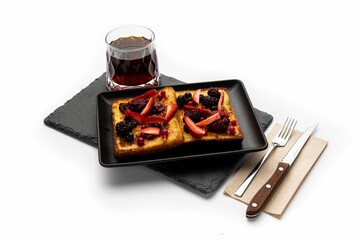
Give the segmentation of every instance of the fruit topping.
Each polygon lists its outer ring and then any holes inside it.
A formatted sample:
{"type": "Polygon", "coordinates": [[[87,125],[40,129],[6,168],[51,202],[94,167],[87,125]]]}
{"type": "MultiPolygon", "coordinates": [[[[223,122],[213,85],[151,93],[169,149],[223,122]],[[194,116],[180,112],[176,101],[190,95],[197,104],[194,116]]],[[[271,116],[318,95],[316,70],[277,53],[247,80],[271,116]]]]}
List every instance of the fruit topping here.
{"type": "Polygon", "coordinates": [[[202,103],[205,97],[203,94],[200,94],[199,98],[199,102],[202,103]]]}
{"type": "Polygon", "coordinates": [[[199,122],[202,117],[202,114],[200,110],[198,109],[190,109],[192,110],[188,110],[185,112],[185,116],[186,114],[190,119],[196,123],[197,122],[199,122]]]}
{"type": "Polygon", "coordinates": [[[165,91],[161,91],[157,96],[158,100],[160,101],[165,98],[166,100],[166,92],[165,91]]]}
{"type": "Polygon", "coordinates": [[[224,97],[224,92],[222,91],[220,91],[220,98],[219,99],[217,108],[220,113],[221,109],[224,97]]]}
{"type": "Polygon", "coordinates": [[[130,122],[128,121],[121,121],[123,122],[118,122],[115,127],[116,132],[118,136],[124,137],[127,133],[131,132],[133,128],[130,122]]]}
{"type": "Polygon", "coordinates": [[[137,145],[140,146],[144,146],[145,141],[143,137],[139,137],[136,142],[137,142],[137,145]]]}
{"type": "Polygon", "coordinates": [[[152,89],[148,91],[143,94],[138,96],[134,98],[130,101],[131,103],[137,101],[141,99],[144,100],[148,99],[158,94],[157,90],[156,89],[152,89]]]}
{"type": "Polygon", "coordinates": [[[233,127],[229,127],[229,130],[230,134],[235,134],[235,128],[233,127]]]}
{"type": "Polygon", "coordinates": [[[134,138],[134,136],[132,132],[130,132],[126,134],[125,137],[125,141],[128,142],[133,142],[134,138]]]}
{"type": "Polygon", "coordinates": [[[148,116],[144,118],[142,122],[142,123],[146,125],[146,124],[153,123],[161,123],[166,121],[167,120],[163,117],[157,116],[148,116]]]}
{"type": "Polygon", "coordinates": [[[198,104],[196,103],[192,100],[191,100],[189,101],[188,101],[187,105],[195,106],[198,104]]]}
{"type": "Polygon", "coordinates": [[[186,110],[190,110],[195,109],[199,110],[202,114],[207,116],[210,115],[211,111],[209,109],[201,108],[189,105],[187,105],[187,104],[182,107],[186,110]]]}
{"type": "Polygon", "coordinates": [[[128,109],[129,109],[134,112],[140,113],[146,106],[148,104],[148,100],[142,99],[140,99],[136,101],[130,103],[128,109]]]}
{"type": "Polygon", "coordinates": [[[197,126],[196,125],[189,117],[185,115],[184,118],[185,123],[187,127],[187,129],[191,134],[193,137],[198,138],[199,138],[205,135],[206,131],[203,129],[197,126]]]}
{"type": "Polygon", "coordinates": [[[168,105],[167,108],[165,117],[166,121],[169,121],[175,114],[177,110],[177,105],[174,103],[172,103],[168,105]]]}
{"type": "Polygon", "coordinates": [[[180,108],[181,107],[188,102],[185,96],[183,95],[179,95],[177,98],[177,104],[180,108]]]}
{"type": "Polygon", "coordinates": [[[230,122],[229,118],[225,117],[223,117],[216,121],[215,121],[208,125],[208,127],[209,131],[213,132],[217,132],[219,133],[228,131],[227,130],[230,122]]]}
{"type": "Polygon", "coordinates": [[[230,122],[232,126],[236,126],[237,125],[237,121],[235,120],[231,120],[231,122],[230,122]]]}
{"type": "Polygon", "coordinates": [[[151,97],[146,105],[143,109],[140,114],[143,115],[148,115],[150,112],[153,106],[154,102],[154,98],[152,97],[151,97]]]}
{"type": "Polygon", "coordinates": [[[215,114],[205,119],[200,122],[196,123],[196,126],[200,127],[204,127],[220,119],[220,114],[218,113],[215,114]]]}
{"type": "Polygon", "coordinates": [[[126,103],[120,103],[119,108],[119,109],[122,113],[126,112],[124,111],[129,108],[130,104],[126,103]]]}
{"type": "Polygon", "coordinates": [[[218,99],[214,97],[210,96],[206,96],[203,101],[202,103],[203,105],[204,106],[209,109],[213,110],[217,110],[218,108],[218,99]]]}
{"type": "Polygon", "coordinates": [[[152,108],[150,113],[152,114],[156,114],[160,113],[166,109],[164,107],[161,103],[155,102],[152,108]]]}
{"type": "Polygon", "coordinates": [[[188,102],[189,101],[190,101],[192,97],[192,94],[190,92],[186,92],[184,95],[188,102]]]}
{"type": "Polygon", "coordinates": [[[148,128],[144,128],[139,131],[142,133],[153,135],[160,135],[160,129],[156,127],[146,127],[148,128]]]}
{"type": "Polygon", "coordinates": [[[193,97],[192,98],[195,103],[198,104],[200,103],[200,95],[201,89],[197,89],[194,93],[193,97]]]}
{"type": "Polygon", "coordinates": [[[167,139],[169,134],[168,130],[166,129],[165,129],[161,131],[161,136],[165,139],[167,139]]]}
{"type": "Polygon", "coordinates": [[[133,128],[139,123],[134,119],[130,118],[129,116],[125,116],[125,119],[124,120],[129,122],[129,123],[132,127],[133,128]]]}
{"type": "Polygon", "coordinates": [[[136,112],[134,112],[128,109],[126,109],[124,113],[126,115],[135,120],[139,123],[142,124],[143,118],[144,117],[140,114],[136,112]]]}
{"type": "Polygon", "coordinates": [[[226,117],[228,118],[229,117],[229,113],[225,111],[216,111],[219,112],[221,118],[226,117]]]}
{"type": "Polygon", "coordinates": [[[217,88],[213,87],[214,88],[210,88],[208,91],[208,96],[214,97],[218,99],[219,99],[221,94],[219,90],[217,88]]]}

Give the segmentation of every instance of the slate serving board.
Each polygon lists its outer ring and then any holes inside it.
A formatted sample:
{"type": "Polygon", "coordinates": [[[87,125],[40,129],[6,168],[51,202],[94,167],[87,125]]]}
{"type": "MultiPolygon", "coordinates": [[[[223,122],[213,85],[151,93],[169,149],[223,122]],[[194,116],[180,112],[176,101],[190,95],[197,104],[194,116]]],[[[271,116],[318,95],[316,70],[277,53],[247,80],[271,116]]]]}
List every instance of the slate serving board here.
{"type": "MultiPolygon", "coordinates": [[[[105,74],[102,75],[68,101],[63,105],[59,107],[52,113],[44,119],[44,123],[48,126],[84,142],[97,147],[96,107],[96,99],[98,94],[105,91],[108,91],[105,85],[105,74]]],[[[196,163],[189,161],[173,162],[148,165],[150,169],[157,171],[175,180],[204,194],[209,194],[214,192],[232,171],[238,163],[242,161],[242,156],[232,156],[231,158],[219,161],[218,159],[205,159],[201,161],[196,161],[196,163]]],[[[268,113],[255,109],[255,113],[261,127],[265,131],[274,118],[268,113]]],[[[171,77],[161,74],[161,86],[182,84],[185,83],[171,77]]]]}

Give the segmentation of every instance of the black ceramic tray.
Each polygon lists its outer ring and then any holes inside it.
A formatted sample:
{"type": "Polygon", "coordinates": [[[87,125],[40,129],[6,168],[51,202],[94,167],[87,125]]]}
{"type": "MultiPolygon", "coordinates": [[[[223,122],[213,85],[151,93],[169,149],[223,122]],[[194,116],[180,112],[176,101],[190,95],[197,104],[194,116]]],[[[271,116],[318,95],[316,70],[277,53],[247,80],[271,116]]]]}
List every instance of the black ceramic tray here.
{"type": "Polygon", "coordinates": [[[108,92],[100,93],[97,98],[97,117],[98,137],[99,161],[102,166],[107,167],[115,167],[139,164],[145,164],[203,158],[239,154],[264,150],[267,146],[267,142],[265,137],[256,117],[252,104],[242,81],[238,80],[224,80],[220,81],[214,81],[171,86],[177,91],[186,90],[195,90],[200,88],[219,87],[227,88],[230,96],[230,101],[242,130],[243,131],[244,139],[241,144],[237,143],[226,143],[222,144],[216,143],[211,144],[207,143],[202,143],[182,145],[178,147],[159,153],[140,157],[116,158],[114,154],[112,118],[111,113],[111,107],[112,101],[118,98],[127,98],[137,96],[150,89],[137,89],[114,92],[108,92]]]}

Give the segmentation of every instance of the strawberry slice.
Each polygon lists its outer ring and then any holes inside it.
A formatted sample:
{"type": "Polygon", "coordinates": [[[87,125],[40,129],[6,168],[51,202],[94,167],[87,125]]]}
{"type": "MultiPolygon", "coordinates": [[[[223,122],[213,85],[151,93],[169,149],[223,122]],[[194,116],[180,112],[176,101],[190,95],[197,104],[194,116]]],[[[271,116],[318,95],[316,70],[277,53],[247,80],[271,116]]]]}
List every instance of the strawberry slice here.
{"type": "Polygon", "coordinates": [[[220,119],[220,115],[218,112],[216,113],[200,122],[196,123],[196,126],[200,127],[204,127],[213,122],[220,119]]]}
{"type": "Polygon", "coordinates": [[[221,107],[223,102],[224,96],[224,92],[221,90],[219,90],[220,94],[220,97],[218,103],[218,111],[220,112],[221,111],[221,107]]]}
{"type": "Polygon", "coordinates": [[[192,98],[195,103],[198,104],[200,103],[200,95],[201,89],[197,89],[194,93],[192,98]]]}
{"type": "Polygon", "coordinates": [[[165,119],[168,121],[174,116],[178,108],[177,105],[178,104],[172,103],[171,104],[167,106],[167,110],[166,112],[165,119]]]}
{"type": "Polygon", "coordinates": [[[134,102],[141,99],[147,99],[152,97],[158,94],[158,93],[156,89],[152,89],[148,91],[143,94],[136,97],[131,100],[130,102],[134,102]]]}
{"type": "Polygon", "coordinates": [[[144,118],[142,122],[143,126],[144,125],[151,123],[161,123],[166,121],[167,120],[163,117],[159,116],[148,116],[144,118]]]}
{"type": "Polygon", "coordinates": [[[150,112],[154,103],[154,97],[151,97],[145,107],[140,114],[144,116],[144,115],[148,115],[150,112]]]}
{"type": "Polygon", "coordinates": [[[210,115],[211,111],[208,109],[196,107],[191,105],[186,104],[182,106],[184,107],[183,108],[186,110],[191,110],[196,109],[203,113],[207,114],[205,115],[210,115]]]}
{"type": "Polygon", "coordinates": [[[128,109],[127,108],[124,112],[124,114],[136,120],[138,123],[142,124],[143,118],[144,117],[140,114],[132,111],[128,109]]]}
{"type": "Polygon", "coordinates": [[[200,138],[205,135],[206,131],[203,129],[197,126],[196,125],[186,114],[184,117],[184,119],[185,123],[188,128],[188,129],[192,136],[196,138],[200,138]]]}
{"type": "Polygon", "coordinates": [[[156,127],[146,127],[148,128],[144,128],[139,131],[142,133],[154,135],[160,135],[160,129],[156,127]]]}

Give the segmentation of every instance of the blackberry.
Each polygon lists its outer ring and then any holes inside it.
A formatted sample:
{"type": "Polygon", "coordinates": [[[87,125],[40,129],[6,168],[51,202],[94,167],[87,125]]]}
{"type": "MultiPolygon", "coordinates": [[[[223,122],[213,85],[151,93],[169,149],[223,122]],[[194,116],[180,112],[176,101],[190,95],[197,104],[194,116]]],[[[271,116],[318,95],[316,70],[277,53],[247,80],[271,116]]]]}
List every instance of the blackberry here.
{"type": "Polygon", "coordinates": [[[205,106],[207,108],[212,109],[212,106],[216,106],[217,108],[218,100],[218,99],[214,97],[210,96],[206,96],[203,101],[202,103],[204,107],[205,106]]]}
{"type": "Polygon", "coordinates": [[[202,116],[202,114],[200,110],[196,109],[191,109],[193,110],[189,110],[184,113],[190,118],[190,119],[196,123],[197,122],[199,122],[202,116]]]}
{"type": "Polygon", "coordinates": [[[125,141],[128,142],[133,142],[134,138],[134,136],[132,132],[130,132],[126,134],[125,137],[125,141]]]}
{"type": "Polygon", "coordinates": [[[185,97],[188,101],[191,100],[192,96],[193,95],[189,92],[186,92],[184,96],[185,96],[185,97]]]}
{"type": "Polygon", "coordinates": [[[215,111],[219,108],[215,105],[214,105],[210,107],[212,108],[210,109],[213,111],[215,111]]]}
{"type": "Polygon", "coordinates": [[[201,95],[200,93],[199,98],[200,103],[202,103],[205,97],[202,93],[201,95]]]}
{"type": "Polygon", "coordinates": [[[138,123],[136,120],[128,116],[125,116],[125,122],[129,122],[127,123],[130,124],[133,129],[138,123]]]}
{"type": "Polygon", "coordinates": [[[151,114],[156,114],[160,113],[165,110],[164,106],[160,103],[156,102],[156,104],[155,102],[151,110],[151,114]]]}
{"type": "Polygon", "coordinates": [[[208,91],[208,95],[212,97],[214,97],[218,99],[219,99],[221,95],[217,88],[210,88],[208,91]]]}
{"type": "Polygon", "coordinates": [[[219,133],[226,132],[228,128],[230,122],[229,118],[225,117],[223,118],[222,118],[209,124],[208,126],[208,130],[212,132],[217,132],[219,133]]]}
{"type": "Polygon", "coordinates": [[[120,103],[119,108],[119,109],[123,114],[127,108],[128,109],[130,105],[127,103],[120,103]]]}
{"type": "Polygon", "coordinates": [[[180,108],[181,107],[188,102],[187,101],[187,100],[185,96],[183,95],[179,95],[177,98],[177,104],[180,108]]]}
{"type": "Polygon", "coordinates": [[[129,121],[122,121],[117,123],[115,129],[116,127],[116,132],[118,136],[124,137],[127,133],[131,132],[133,128],[129,121]]]}
{"type": "Polygon", "coordinates": [[[141,100],[138,100],[129,104],[129,109],[134,112],[140,113],[145,107],[148,101],[143,99],[139,99],[141,100]]]}

